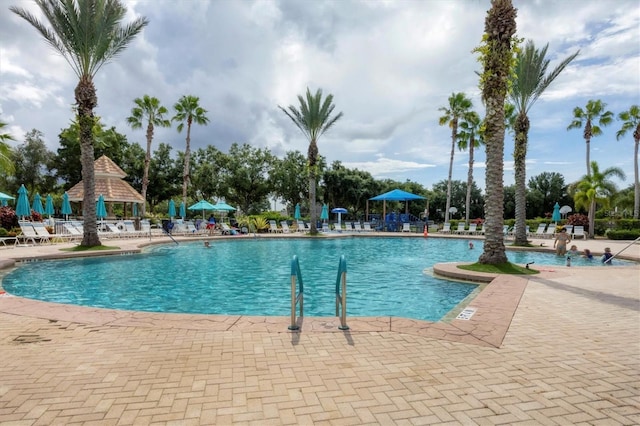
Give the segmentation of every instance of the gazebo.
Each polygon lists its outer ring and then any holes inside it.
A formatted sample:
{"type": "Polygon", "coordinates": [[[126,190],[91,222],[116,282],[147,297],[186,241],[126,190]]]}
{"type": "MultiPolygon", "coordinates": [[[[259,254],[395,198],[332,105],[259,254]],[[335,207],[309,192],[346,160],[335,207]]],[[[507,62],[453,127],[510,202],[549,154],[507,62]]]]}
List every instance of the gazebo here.
{"type": "MultiPolygon", "coordinates": [[[[123,170],[108,157],[104,155],[94,161],[95,185],[96,202],[101,194],[108,206],[110,216],[113,203],[123,203],[125,215],[127,210],[127,204],[144,203],[144,198],[127,182],[122,179],[128,175],[123,170]]],[[[77,202],[82,202],[84,193],[83,182],[81,181],[67,191],[70,201],[77,202]]],[[[132,207],[130,211],[134,211],[132,207]]]]}
{"type": "Polygon", "coordinates": [[[425,197],[414,194],[399,189],[395,189],[389,192],[370,198],[367,202],[366,214],[368,218],[368,213],[369,209],[368,204],[369,201],[383,201],[383,214],[382,218],[383,222],[383,227],[386,226],[387,221],[386,218],[386,201],[405,201],[405,213],[408,217],[408,201],[415,200],[423,200],[427,198],[425,197]]]}

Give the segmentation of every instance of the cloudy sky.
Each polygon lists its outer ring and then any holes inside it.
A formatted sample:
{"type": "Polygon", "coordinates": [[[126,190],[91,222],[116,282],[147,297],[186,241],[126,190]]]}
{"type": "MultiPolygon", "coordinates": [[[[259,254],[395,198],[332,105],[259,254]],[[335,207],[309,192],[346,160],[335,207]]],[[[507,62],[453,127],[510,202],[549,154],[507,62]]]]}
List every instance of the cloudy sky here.
{"type": "MultiPolygon", "coordinates": [[[[192,149],[212,144],[224,152],[235,142],[270,148],[278,157],[293,149],[306,153],[308,142],[277,106],[298,105],[296,95],[319,88],[334,95],[335,111],[345,115],[319,142],[320,153],[330,162],[339,160],[348,167],[369,171],[377,178],[414,181],[427,186],[447,178],[451,145],[449,128],[438,126],[439,107],[446,106],[452,92],[463,92],[473,99],[475,109],[483,116],[476,72],[480,69],[472,51],[480,42],[490,0],[246,0],[127,0],[128,20],[143,15],[151,22],[123,54],[100,70],[95,79],[100,104],[96,111],[105,124],[144,146],[144,130],[131,130],[126,123],[135,99],[146,94],[157,97],[173,114],[173,104],[183,95],[197,95],[210,120],[209,126],[195,126],[192,131],[192,149]]],[[[640,102],[640,7],[637,0],[516,0],[518,36],[533,40],[540,47],[548,42],[551,67],[578,49],[581,53],[531,109],[527,177],[549,171],[562,173],[570,183],[586,173],[585,144],[580,130],[566,131],[576,106],[584,107],[589,99],[600,99],[616,114],[640,102]]],[[[0,118],[19,142],[31,128],[43,131],[48,148],[56,150],[58,134],[72,121],[73,89],[78,82],[69,65],[43,41],[35,29],[8,9],[11,4],[38,12],[31,0],[0,0],[0,118]]],[[[620,166],[628,176],[624,188],[633,182],[633,136],[617,141],[615,135],[621,123],[617,121],[592,140],[591,157],[603,167],[620,166]]],[[[157,129],[154,143],[167,142],[177,150],[184,150],[184,137],[174,129],[157,129]]],[[[468,153],[456,150],[453,179],[466,180],[468,153]]],[[[505,142],[505,185],[513,184],[511,135],[505,142]]],[[[484,188],[484,151],[476,155],[475,179],[484,188]]]]}

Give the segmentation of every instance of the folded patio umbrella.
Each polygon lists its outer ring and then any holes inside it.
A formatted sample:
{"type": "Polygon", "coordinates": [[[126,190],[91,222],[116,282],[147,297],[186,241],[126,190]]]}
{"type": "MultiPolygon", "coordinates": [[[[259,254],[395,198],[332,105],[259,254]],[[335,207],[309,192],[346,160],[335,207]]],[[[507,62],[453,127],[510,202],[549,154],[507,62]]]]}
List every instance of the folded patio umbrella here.
{"type": "Polygon", "coordinates": [[[23,183],[18,191],[18,199],[16,207],[16,215],[23,218],[31,215],[31,209],[29,205],[28,196],[28,192],[23,183]]]}

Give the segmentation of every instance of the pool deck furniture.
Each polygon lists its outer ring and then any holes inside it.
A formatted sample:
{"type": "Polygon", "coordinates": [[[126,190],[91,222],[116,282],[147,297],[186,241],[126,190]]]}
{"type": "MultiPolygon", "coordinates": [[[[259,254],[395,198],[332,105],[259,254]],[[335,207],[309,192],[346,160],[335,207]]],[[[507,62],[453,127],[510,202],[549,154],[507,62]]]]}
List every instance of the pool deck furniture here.
{"type": "Polygon", "coordinates": [[[403,226],[401,232],[411,232],[410,223],[403,223],[403,226]]]}
{"type": "Polygon", "coordinates": [[[581,238],[586,240],[587,238],[587,234],[585,233],[584,226],[581,226],[577,225],[573,227],[573,237],[574,239],[581,238]]]}
{"type": "Polygon", "coordinates": [[[466,230],[465,229],[466,224],[464,222],[460,222],[457,224],[457,228],[454,232],[455,234],[459,234],[460,235],[465,234],[466,230]]]}
{"type": "MultiPolygon", "coordinates": [[[[465,308],[448,320],[435,323],[386,317],[348,318],[349,332],[338,331],[339,318],[303,318],[300,332],[288,332],[289,317],[265,317],[158,314],[85,308],[0,295],[0,350],[4,356],[0,369],[4,392],[0,392],[1,422],[20,424],[133,424],[164,423],[187,424],[411,424],[638,424],[638,391],[640,348],[635,344],[640,298],[637,283],[639,269],[612,266],[544,268],[539,276],[501,278],[484,288],[485,297],[475,299],[465,308]]],[[[0,262],[59,254],[61,244],[0,249],[0,262]]],[[[589,248],[597,254],[609,245],[615,253],[630,242],[589,239],[589,248]]],[[[123,251],[135,251],[149,239],[128,239],[117,242],[123,251]]],[[[628,249],[640,261],[640,244],[628,249]]],[[[553,251],[546,239],[535,239],[546,250],[553,251]]]]}
{"type": "Polygon", "coordinates": [[[285,221],[281,221],[281,229],[283,233],[287,233],[287,234],[291,232],[291,231],[287,222],[285,221]]]}
{"type": "Polygon", "coordinates": [[[438,232],[440,233],[449,234],[451,233],[451,229],[450,228],[451,224],[449,223],[444,223],[443,228],[438,232]]]}

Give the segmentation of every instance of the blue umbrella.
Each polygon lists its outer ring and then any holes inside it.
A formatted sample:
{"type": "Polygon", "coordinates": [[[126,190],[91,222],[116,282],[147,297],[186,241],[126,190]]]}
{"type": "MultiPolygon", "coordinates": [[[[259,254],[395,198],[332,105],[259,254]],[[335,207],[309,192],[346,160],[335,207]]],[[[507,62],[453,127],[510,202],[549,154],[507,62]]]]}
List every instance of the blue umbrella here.
{"type": "Polygon", "coordinates": [[[554,206],[554,209],[552,215],[552,220],[557,223],[558,222],[561,220],[560,207],[558,202],[556,202],[554,206]]]}
{"type": "Polygon", "coordinates": [[[204,211],[207,210],[211,210],[216,209],[214,205],[205,200],[202,200],[197,203],[193,205],[188,208],[190,210],[202,210],[203,220],[204,218],[204,211]]]}
{"type": "Polygon", "coordinates": [[[345,214],[349,211],[347,209],[343,208],[335,208],[331,210],[332,213],[337,214],[338,214],[338,224],[342,223],[341,222],[341,214],[345,214]]]}
{"type": "Polygon", "coordinates": [[[324,204],[321,211],[320,219],[324,221],[328,220],[329,219],[328,206],[327,204],[324,204]]]}
{"type": "Polygon", "coordinates": [[[4,193],[0,192],[0,201],[2,206],[6,206],[8,200],[12,200],[15,198],[11,196],[4,193]]]}
{"type": "Polygon", "coordinates": [[[137,203],[133,203],[132,212],[132,216],[137,217],[138,217],[138,205],[137,203]]]}
{"type": "Polygon", "coordinates": [[[296,204],[295,209],[294,217],[296,220],[300,220],[301,217],[300,206],[299,204],[296,204]]]}
{"type": "Polygon", "coordinates": [[[68,194],[66,191],[63,195],[62,200],[61,214],[65,214],[67,221],[68,219],[68,215],[72,215],[72,211],[69,199],[68,194]]]}
{"type": "Polygon", "coordinates": [[[44,212],[46,214],[50,217],[55,213],[54,209],[53,200],[51,196],[52,195],[47,195],[46,200],[44,212]]]}
{"type": "Polygon", "coordinates": [[[18,199],[16,209],[16,215],[20,217],[31,216],[31,211],[28,200],[28,192],[24,185],[22,184],[18,191],[18,199]]]}
{"type": "Polygon", "coordinates": [[[168,204],[168,213],[171,219],[172,218],[176,216],[176,212],[175,203],[173,200],[170,200],[168,204]]]}
{"type": "Polygon", "coordinates": [[[101,219],[107,218],[107,214],[106,207],[103,195],[100,195],[97,202],[96,211],[96,216],[101,219]]]}
{"type": "Polygon", "coordinates": [[[186,216],[186,210],[184,202],[182,202],[179,208],[180,216],[184,219],[186,216]]]}
{"type": "Polygon", "coordinates": [[[44,210],[42,204],[41,198],[39,194],[40,193],[36,193],[33,200],[32,206],[32,210],[36,212],[41,215],[44,214],[44,210]]]}

